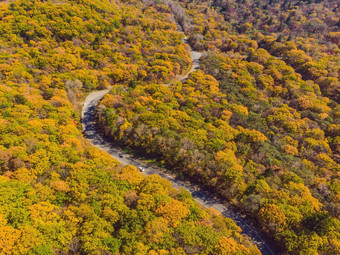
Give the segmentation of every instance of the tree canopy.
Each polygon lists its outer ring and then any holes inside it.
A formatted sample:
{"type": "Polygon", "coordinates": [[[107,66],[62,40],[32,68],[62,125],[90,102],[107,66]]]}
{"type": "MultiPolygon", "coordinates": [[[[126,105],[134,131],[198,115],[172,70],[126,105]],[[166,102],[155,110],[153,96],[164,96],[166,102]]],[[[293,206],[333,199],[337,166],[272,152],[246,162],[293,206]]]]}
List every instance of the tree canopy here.
{"type": "Polygon", "coordinates": [[[40,1],[36,0],[28,1],[19,0],[0,4],[0,194],[0,254],[209,254],[228,254],[232,251],[240,251],[244,254],[260,254],[258,250],[233,222],[216,212],[203,208],[184,190],[174,189],[169,182],[157,176],[142,176],[135,167],[121,165],[107,154],[96,149],[88,144],[81,134],[79,111],[85,93],[112,84],[126,84],[131,88],[151,82],[164,83],[186,70],[190,62],[189,53],[186,49],[166,7],[163,12],[131,3],[100,0],[40,1]]]}

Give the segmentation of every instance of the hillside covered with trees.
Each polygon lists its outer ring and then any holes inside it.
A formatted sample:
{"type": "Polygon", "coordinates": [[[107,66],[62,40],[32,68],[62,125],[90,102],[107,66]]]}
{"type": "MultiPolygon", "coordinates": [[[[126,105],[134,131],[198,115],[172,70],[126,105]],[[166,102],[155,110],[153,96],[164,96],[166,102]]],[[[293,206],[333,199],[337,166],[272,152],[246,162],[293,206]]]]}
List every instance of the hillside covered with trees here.
{"type": "Polygon", "coordinates": [[[148,254],[261,254],[248,238],[240,234],[241,230],[232,220],[223,217],[215,210],[201,208],[186,191],[174,189],[169,182],[157,176],[143,176],[132,166],[122,166],[108,155],[90,146],[82,136],[79,118],[79,110],[85,93],[111,84],[122,83],[132,88],[151,83],[165,83],[188,68],[190,64],[187,46],[183,44],[170,15],[152,8],[146,9],[141,5],[101,0],[37,1],[18,0],[0,3],[0,250],[0,254],[148,254]]]}
{"type": "Polygon", "coordinates": [[[340,89],[339,10],[336,1],[241,1],[236,0],[216,1],[191,1],[181,0],[181,6],[175,6],[169,1],[143,1],[147,9],[170,13],[169,6],[189,38],[189,43],[195,50],[204,52],[198,72],[193,73],[184,83],[178,82],[169,86],[154,82],[138,84],[133,88],[124,82],[113,87],[111,93],[105,96],[98,111],[103,130],[116,143],[131,148],[143,155],[155,159],[176,172],[200,183],[230,201],[257,222],[259,228],[273,238],[285,254],[340,254],[340,104],[340,89]]]}

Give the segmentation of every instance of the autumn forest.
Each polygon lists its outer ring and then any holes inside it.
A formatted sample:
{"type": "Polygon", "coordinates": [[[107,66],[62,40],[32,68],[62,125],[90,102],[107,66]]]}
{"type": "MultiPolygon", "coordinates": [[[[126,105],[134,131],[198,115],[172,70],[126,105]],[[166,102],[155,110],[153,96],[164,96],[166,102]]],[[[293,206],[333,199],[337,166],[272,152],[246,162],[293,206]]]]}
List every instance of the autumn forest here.
{"type": "Polygon", "coordinates": [[[111,89],[95,107],[98,132],[113,145],[129,152],[211,192],[250,224],[278,254],[308,255],[313,254],[340,254],[340,17],[339,2],[335,0],[177,0],[0,0],[0,254],[66,254],[147,254],[151,255],[184,254],[261,254],[259,248],[232,219],[225,217],[217,210],[200,205],[187,190],[173,187],[171,182],[156,175],[144,175],[134,166],[122,164],[105,152],[96,148],[84,137],[81,116],[83,102],[88,94],[98,90],[111,89]],[[193,70],[192,51],[201,53],[198,70],[193,70]]]}

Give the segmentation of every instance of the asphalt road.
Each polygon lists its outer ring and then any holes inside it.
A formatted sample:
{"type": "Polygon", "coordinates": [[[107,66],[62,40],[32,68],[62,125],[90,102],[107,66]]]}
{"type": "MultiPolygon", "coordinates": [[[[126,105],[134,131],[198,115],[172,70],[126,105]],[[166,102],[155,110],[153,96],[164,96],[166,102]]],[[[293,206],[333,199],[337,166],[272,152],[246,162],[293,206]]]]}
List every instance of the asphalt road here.
{"type": "Polygon", "coordinates": [[[264,255],[273,255],[275,254],[266,242],[260,237],[258,233],[241,218],[230,210],[223,204],[217,201],[212,194],[189,182],[179,178],[164,169],[162,169],[152,164],[146,162],[131,154],[127,154],[122,150],[102,137],[96,123],[95,108],[104,95],[110,91],[110,89],[93,92],[88,95],[84,103],[82,111],[82,123],[83,133],[90,143],[97,148],[105,151],[124,165],[132,165],[136,167],[141,167],[145,169],[143,173],[147,175],[156,174],[172,182],[173,186],[177,188],[183,188],[189,191],[198,203],[207,207],[212,207],[223,214],[225,216],[230,218],[242,229],[242,233],[250,237],[264,255]],[[123,158],[119,156],[123,154],[123,158]]]}
{"type": "MultiPolygon", "coordinates": [[[[189,76],[192,72],[198,69],[200,64],[199,62],[202,55],[202,53],[197,51],[192,50],[192,49],[188,43],[188,40],[186,35],[185,35],[182,41],[184,42],[182,43],[188,44],[190,48],[190,54],[192,63],[190,71],[189,69],[184,75],[180,75],[175,78],[183,83],[189,76]]],[[[175,23],[177,27],[177,31],[184,34],[184,32],[182,28],[174,18],[173,16],[172,19],[175,23]]]]}
{"type": "MultiPolygon", "coordinates": [[[[260,235],[239,216],[227,208],[227,206],[217,201],[212,194],[205,190],[194,184],[179,178],[174,175],[169,171],[160,168],[152,164],[148,163],[137,157],[131,154],[127,154],[122,150],[102,137],[96,123],[95,109],[100,100],[110,91],[110,87],[109,89],[93,92],[88,95],[84,103],[82,111],[82,123],[83,133],[90,143],[97,148],[105,151],[122,164],[125,165],[132,165],[136,167],[141,167],[145,169],[143,173],[147,175],[156,174],[170,181],[175,188],[183,188],[190,192],[191,194],[198,203],[207,207],[211,207],[222,213],[226,217],[231,218],[242,230],[242,234],[248,235],[257,246],[263,255],[273,255],[277,254],[271,248],[260,236],[260,235]]],[[[191,58],[193,63],[191,69],[184,75],[176,77],[176,80],[185,81],[191,73],[199,68],[199,60],[202,54],[202,53],[191,50],[191,58]]],[[[177,26],[177,30],[182,33],[184,33],[180,25],[174,20],[177,26]]],[[[182,42],[187,43],[187,39],[185,36],[182,42]]]]}

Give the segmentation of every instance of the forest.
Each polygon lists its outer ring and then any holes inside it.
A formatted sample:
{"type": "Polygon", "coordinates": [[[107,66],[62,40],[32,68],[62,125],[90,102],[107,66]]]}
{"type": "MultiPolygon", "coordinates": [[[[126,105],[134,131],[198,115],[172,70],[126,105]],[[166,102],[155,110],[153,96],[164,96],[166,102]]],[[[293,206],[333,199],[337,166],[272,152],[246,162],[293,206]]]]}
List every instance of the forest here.
{"type": "Polygon", "coordinates": [[[0,254],[148,254],[152,255],[185,254],[261,254],[258,249],[232,220],[224,217],[217,210],[204,208],[195,202],[188,191],[173,188],[170,182],[156,175],[148,176],[141,175],[135,167],[122,165],[107,154],[93,147],[83,138],[79,114],[83,99],[87,92],[117,84],[126,84],[128,88],[137,88],[139,84],[166,83],[176,75],[184,72],[190,65],[188,46],[183,43],[170,14],[151,8],[145,9],[143,4],[97,0],[41,1],[16,0],[0,2],[0,235],[0,254]]]}
{"type": "Polygon", "coordinates": [[[282,254],[340,254],[340,85],[339,81],[340,61],[340,16],[337,0],[299,0],[208,0],[204,1],[182,0],[175,2],[168,0],[9,0],[0,3],[0,254],[148,254],[152,255],[185,254],[260,254],[259,250],[232,220],[222,216],[218,211],[200,206],[186,190],[172,188],[171,183],[155,175],[145,176],[132,166],[123,166],[107,154],[91,146],[83,137],[80,119],[82,103],[87,93],[112,86],[112,90],[103,99],[97,109],[99,123],[103,132],[112,142],[150,159],[212,191],[252,220],[258,229],[280,248],[282,254]],[[175,78],[185,73],[191,68],[190,47],[183,42],[184,35],[178,32],[173,17],[182,26],[192,48],[203,53],[198,70],[182,83],[175,78]]]}
{"type": "Polygon", "coordinates": [[[168,86],[156,81],[138,80],[133,86],[127,82],[118,82],[105,97],[98,108],[98,119],[105,134],[116,144],[129,148],[143,156],[156,160],[179,175],[194,180],[232,203],[236,208],[252,218],[258,228],[272,238],[285,254],[340,254],[340,248],[340,104],[340,54],[339,11],[337,1],[294,1],[274,0],[248,1],[238,0],[204,1],[180,0],[180,5],[174,6],[170,0],[158,1],[143,1],[146,10],[156,10],[167,15],[172,12],[185,31],[192,48],[203,53],[200,63],[200,70],[191,74],[186,81],[173,83],[168,86]]]}

